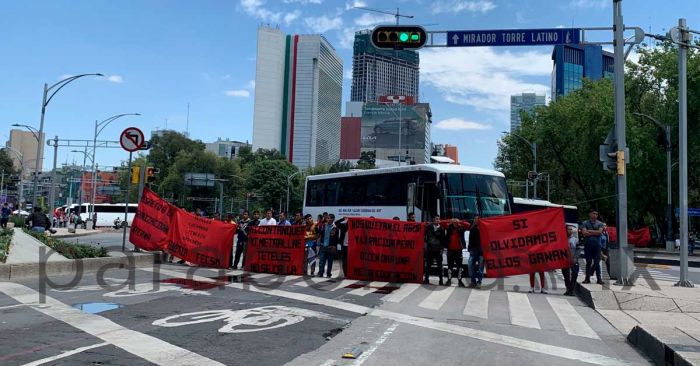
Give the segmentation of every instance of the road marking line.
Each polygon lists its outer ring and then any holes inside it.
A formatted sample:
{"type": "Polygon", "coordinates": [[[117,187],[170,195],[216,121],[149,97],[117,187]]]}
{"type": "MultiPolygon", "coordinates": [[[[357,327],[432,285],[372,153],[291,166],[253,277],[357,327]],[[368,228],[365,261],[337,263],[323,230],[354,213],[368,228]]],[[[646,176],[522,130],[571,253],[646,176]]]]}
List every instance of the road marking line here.
{"type": "Polygon", "coordinates": [[[328,279],[323,277],[308,277],[310,278],[305,278],[301,281],[295,283],[292,285],[303,287],[309,287],[322,282],[328,281],[328,279]],[[308,283],[311,282],[313,283],[308,283]]]}
{"type": "Polygon", "coordinates": [[[361,366],[388,338],[397,328],[399,326],[399,322],[395,322],[375,341],[374,345],[360,355],[360,356],[353,364],[353,366],[361,366]]]}
{"type": "Polygon", "coordinates": [[[530,328],[541,329],[540,325],[534,313],[534,311],[529,301],[527,294],[511,292],[507,292],[511,324],[530,328]]]}
{"type": "Polygon", "coordinates": [[[249,275],[249,277],[254,279],[259,280],[267,278],[273,276],[273,274],[265,273],[255,273],[257,274],[253,274],[249,275]]]}
{"type": "MultiPolygon", "coordinates": [[[[274,289],[263,289],[239,283],[231,283],[225,286],[235,289],[259,293],[272,296],[277,296],[285,298],[333,308],[362,315],[369,315],[399,322],[479,340],[547,355],[586,363],[607,366],[634,365],[627,361],[599,354],[536,342],[483,330],[412,316],[384,310],[376,309],[332,299],[317,296],[274,289]]],[[[195,276],[195,280],[215,283],[216,281],[203,277],[195,276]]],[[[161,269],[161,273],[172,276],[179,276],[178,272],[173,272],[161,269]]],[[[143,267],[139,270],[148,271],[153,271],[152,268],[143,267]]]]}
{"type": "Polygon", "coordinates": [[[382,300],[390,302],[399,303],[421,286],[418,284],[412,283],[402,284],[398,290],[396,290],[389,294],[384,296],[382,300]]]}
{"type": "Polygon", "coordinates": [[[388,285],[390,283],[388,282],[384,282],[374,281],[369,283],[363,287],[358,288],[348,292],[346,295],[365,296],[368,294],[373,292],[378,289],[388,285]]]}
{"type": "Polygon", "coordinates": [[[472,289],[463,312],[464,315],[472,316],[481,318],[488,319],[488,307],[490,296],[491,291],[478,291],[472,289]]]}
{"type": "Polygon", "coordinates": [[[336,290],[356,283],[360,281],[356,280],[343,280],[329,285],[327,286],[329,287],[323,287],[324,290],[330,291],[334,291],[336,290]]]}
{"type": "Polygon", "coordinates": [[[92,349],[101,347],[110,344],[106,342],[102,342],[104,343],[100,343],[88,346],[82,347],[69,351],[64,352],[58,355],[49,357],[39,360],[22,365],[23,366],[37,366],[45,364],[49,362],[53,361],[74,355],[92,349]]]}
{"type": "MultiPolygon", "coordinates": [[[[150,362],[159,365],[169,366],[176,365],[186,366],[195,364],[224,366],[223,364],[182,348],[173,345],[155,337],[126,328],[98,315],[83,312],[48,296],[44,296],[47,307],[34,307],[34,309],[56,319],[85,332],[150,362]]],[[[20,284],[8,282],[0,282],[0,291],[13,298],[17,301],[24,304],[37,304],[41,296],[37,291],[20,284]]]]}
{"type": "Polygon", "coordinates": [[[456,287],[449,286],[442,289],[435,288],[418,306],[421,307],[436,310],[440,309],[451,295],[455,291],[456,287]]]}
{"type": "Polygon", "coordinates": [[[547,297],[547,300],[564,327],[567,333],[571,335],[584,337],[594,339],[600,339],[596,333],[575,309],[568,300],[561,298],[547,297]]]}

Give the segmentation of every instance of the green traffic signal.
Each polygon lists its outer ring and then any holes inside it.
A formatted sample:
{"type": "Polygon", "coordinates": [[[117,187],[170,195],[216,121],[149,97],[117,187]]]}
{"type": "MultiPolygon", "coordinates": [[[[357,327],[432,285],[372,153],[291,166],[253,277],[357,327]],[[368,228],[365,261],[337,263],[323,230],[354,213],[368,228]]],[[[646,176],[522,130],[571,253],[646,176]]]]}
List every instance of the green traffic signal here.
{"type": "Polygon", "coordinates": [[[400,32],[399,40],[402,42],[407,42],[409,40],[409,36],[408,33],[402,32],[401,34],[400,32]]]}
{"type": "Polygon", "coordinates": [[[374,46],[381,49],[393,49],[395,50],[410,49],[414,50],[422,48],[426,44],[427,38],[427,33],[423,27],[411,25],[381,25],[374,28],[371,39],[374,46]]]}
{"type": "Polygon", "coordinates": [[[412,34],[411,36],[411,40],[414,41],[419,41],[420,39],[420,38],[419,34],[412,34]]]}

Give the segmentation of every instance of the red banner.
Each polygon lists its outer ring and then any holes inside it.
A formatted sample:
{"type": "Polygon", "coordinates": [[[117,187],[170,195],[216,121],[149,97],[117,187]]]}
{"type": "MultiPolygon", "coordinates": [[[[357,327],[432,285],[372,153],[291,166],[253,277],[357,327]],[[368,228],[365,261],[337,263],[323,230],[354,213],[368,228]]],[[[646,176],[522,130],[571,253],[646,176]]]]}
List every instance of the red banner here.
{"type": "Polygon", "coordinates": [[[303,275],[303,270],[305,255],[305,245],[304,241],[305,233],[305,225],[295,225],[293,226],[256,226],[248,227],[248,240],[245,255],[245,270],[251,272],[272,273],[282,275],[303,275]]]}
{"type": "Polygon", "coordinates": [[[130,230],[129,241],[137,247],[149,251],[155,251],[162,250],[167,242],[168,235],[171,223],[171,217],[174,213],[175,207],[147,188],[144,188],[142,196],[138,206],[137,213],[132,221],[130,230]]]}
{"type": "Polygon", "coordinates": [[[420,223],[370,218],[348,218],[348,269],[347,278],[366,281],[407,282],[420,283],[423,276],[423,268],[424,224],[420,223]]]}
{"type": "Polygon", "coordinates": [[[571,255],[566,232],[563,208],[551,208],[547,209],[512,215],[486,218],[480,220],[479,224],[481,244],[484,254],[485,267],[489,277],[502,277],[544,271],[548,271],[568,267],[571,263],[571,255]]]}
{"type": "Polygon", "coordinates": [[[174,213],[171,223],[171,230],[165,250],[169,253],[188,262],[206,267],[221,268],[228,268],[236,225],[193,215],[181,209],[177,208],[174,213]]]}
{"type": "MultiPolygon", "coordinates": [[[[628,243],[633,244],[639,247],[646,247],[652,240],[650,231],[648,227],[644,227],[636,230],[628,230],[628,243]]],[[[617,234],[616,227],[610,227],[610,225],[607,229],[610,244],[611,243],[617,243],[617,234]]]]}

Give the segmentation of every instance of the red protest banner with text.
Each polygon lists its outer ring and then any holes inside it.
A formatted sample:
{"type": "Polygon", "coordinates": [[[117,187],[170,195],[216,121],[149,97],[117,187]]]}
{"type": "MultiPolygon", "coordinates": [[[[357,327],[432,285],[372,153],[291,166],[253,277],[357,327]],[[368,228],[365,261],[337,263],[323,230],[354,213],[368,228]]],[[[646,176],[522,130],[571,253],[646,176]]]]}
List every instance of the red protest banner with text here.
{"type": "Polygon", "coordinates": [[[485,218],[479,221],[481,244],[483,251],[486,271],[490,277],[502,277],[544,271],[548,271],[568,267],[571,263],[571,256],[566,232],[563,208],[551,208],[518,214],[485,218]]]}
{"type": "Polygon", "coordinates": [[[173,216],[170,234],[165,250],[169,253],[188,262],[206,267],[219,268],[229,268],[229,261],[236,225],[197,216],[178,208],[173,216]]]}
{"type": "Polygon", "coordinates": [[[296,225],[292,226],[258,226],[248,227],[248,239],[245,257],[245,271],[254,272],[270,273],[282,275],[303,275],[303,268],[305,256],[305,245],[304,241],[305,233],[305,225],[296,225]]]}
{"type": "Polygon", "coordinates": [[[348,218],[348,271],[346,278],[367,281],[380,281],[400,283],[405,282],[420,283],[423,277],[423,267],[424,225],[420,223],[370,218],[348,218]]]}
{"type": "Polygon", "coordinates": [[[131,223],[129,241],[137,247],[149,251],[155,251],[162,250],[166,244],[171,224],[171,217],[176,208],[146,187],[145,187],[134,218],[131,223]]]}

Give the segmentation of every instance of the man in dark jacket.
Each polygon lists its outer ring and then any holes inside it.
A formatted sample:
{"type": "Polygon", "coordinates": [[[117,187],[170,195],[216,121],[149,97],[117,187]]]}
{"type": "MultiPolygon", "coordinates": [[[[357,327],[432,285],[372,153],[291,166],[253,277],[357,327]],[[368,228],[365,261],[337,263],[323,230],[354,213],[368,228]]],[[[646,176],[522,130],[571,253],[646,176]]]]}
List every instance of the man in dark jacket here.
{"type": "Polygon", "coordinates": [[[35,207],[32,214],[28,218],[29,227],[34,231],[39,233],[43,233],[50,228],[50,223],[48,218],[42,211],[40,207],[35,207]]]}
{"type": "Polygon", "coordinates": [[[462,266],[462,250],[467,248],[465,238],[467,224],[463,224],[457,219],[452,219],[446,231],[447,250],[448,278],[446,285],[450,286],[452,282],[452,278],[457,274],[458,284],[461,288],[465,286],[462,280],[462,274],[460,270],[462,266]]]}
{"type": "Polygon", "coordinates": [[[473,223],[470,229],[468,250],[470,255],[468,266],[468,268],[470,279],[470,288],[480,288],[482,282],[484,266],[483,259],[483,253],[480,240],[479,223],[479,217],[477,214],[474,218],[473,223]]]}
{"type": "Polygon", "coordinates": [[[347,234],[348,230],[348,225],[347,218],[342,217],[334,223],[339,232],[338,241],[340,245],[340,251],[337,252],[340,257],[342,262],[343,274],[345,276],[347,276],[347,260],[348,240],[349,238],[347,234]]]}
{"type": "Polygon", "coordinates": [[[429,274],[433,261],[437,261],[439,277],[439,284],[443,286],[442,265],[442,251],[445,246],[446,232],[440,225],[440,217],[436,214],[433,219],[433,223],[428,224],[425,231],[425,238],[424,255],[425,259],[424,266],[424,283],[429,285],[429,274]]]}

